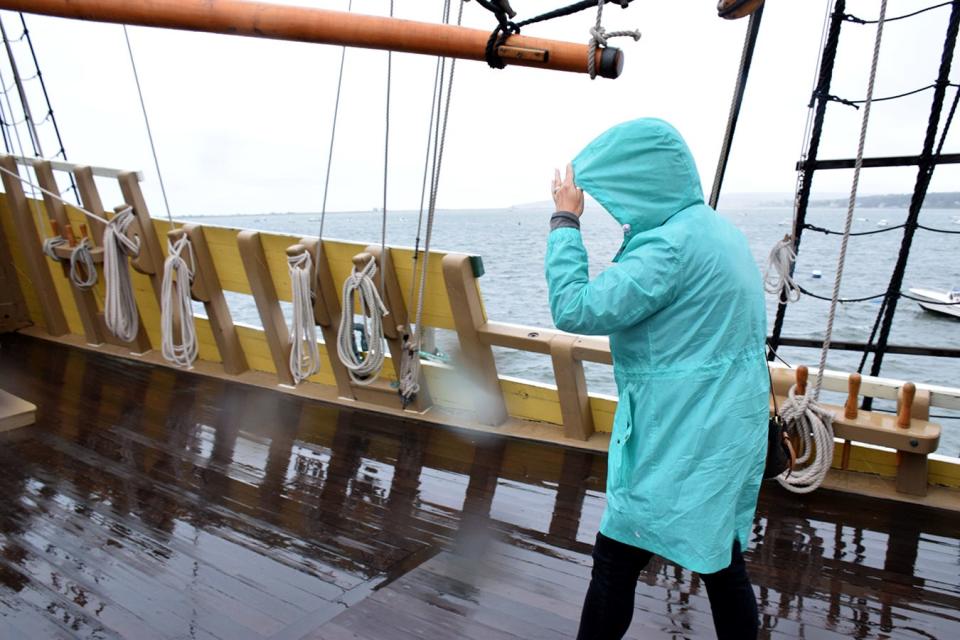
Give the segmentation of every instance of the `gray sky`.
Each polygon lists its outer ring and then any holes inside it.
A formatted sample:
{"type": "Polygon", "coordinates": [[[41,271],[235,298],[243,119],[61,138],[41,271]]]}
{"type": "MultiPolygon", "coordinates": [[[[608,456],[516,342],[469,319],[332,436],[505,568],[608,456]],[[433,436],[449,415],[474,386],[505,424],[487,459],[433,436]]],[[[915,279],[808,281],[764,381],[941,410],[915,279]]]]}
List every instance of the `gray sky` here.
{"type": "MultiPolygon", "coordinates": [[[[589,80],[586,76],[517,68],[498,71],[476,62],[458,62],[439,200],[439,207],[498,207],[548,199],[550,176],[598,133],[619,121],[653,115],[670,120],[687,137],[708,192],[724,129],[747,21],[726,22],[716,17],[713,0],[637,1],[626,12],[612,5],[604,12],[607,29],[640,28],[644,38],[617,42],[626,52],[626,68],[619,80],[589,80]]],[[[320,210],[340,48],[133,27],[130,33],[173,215],[320,210]]],[[[147,199],[155,216],[164,213],[121,26],[26,16],[71,161],[145,171],[147,199]]],[[[793,190],[826,3],[822,0],[769,0],[724,192],[789,192],[793,190]]],[[[329,210],[366,210],[381,205],[386,52],[349,49],[328,205],[329,210]]],[[[431,58],[395,53],[388,209],[415,208],[419,202],[434,63],[431,58]]],[[[875,96],[891,95],[929,84],[936,78],[948,8],[886,26],[875,96]]],[[[915,154],[921,150],[932,91],[902,100],[874,105],[867,147],[867,155],[915,154]]],[[[875,28],[846,24],[843,29],[833,93],[850,98],[864,97],[875,28]]],[[[820,156],[854,157],[861,112],[831,104],[820,156]]],[[[868,170],[861,179],[861,193],[911,192],[916,175],[915,169],[868,170]]],[[[529,28],[528,34],[585,42],[594,16],[589,12],[529,28]]],[[[439,22],[441,1],[397,0],[398,17],[439,22]]],[[[848,192],[851,171],[818,173],[814,188],[822,193],[848,192]]],[[[494,18],[475,3],[466,4],[464,24],[488,29],[494,18]]],[[[526,17],[561,4],[559,0],[513,0],[514,7],[526,17]]],[[[957,190],[958,171],[947,166],[938,170],[931,190],[957,190]]],[[[898,15],[932,4],[931,0],[892,0],[888,14],[898,15]]],[[[850,13],[875,18],[879,1],[849,0],[850,13]]],[[[355,11],[385,15],[386,0],[355,0],[355,11]]],[[[23,42],[13,44],[23,75],[33,75],[28,53],[23,42]]],[[[298,4],[344,10],[347,0],[298,0],[298,4]]],[[[10,37],[20,34],[17,14],[1,12],[10,37]]],[[[28,82],[35,110],[41,111],[37,81],[28,82]]],[[[48,155],[55,151],[48,124],[42,134],[48,155]]],[[[950,135],[944,151],[956,151],[957,135],[950,135]]],[[[12,83],[7,62],[1,61],[5,83],[12,83]]]]}

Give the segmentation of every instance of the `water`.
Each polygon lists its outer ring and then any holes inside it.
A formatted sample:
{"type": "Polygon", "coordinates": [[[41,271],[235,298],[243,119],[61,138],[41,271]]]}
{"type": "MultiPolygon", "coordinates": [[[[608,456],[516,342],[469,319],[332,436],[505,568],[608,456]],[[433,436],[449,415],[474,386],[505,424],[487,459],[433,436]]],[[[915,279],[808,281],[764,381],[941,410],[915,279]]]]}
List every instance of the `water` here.
{"type": "MultiPolygon", "coordinates": [[[[433,246],[442,250],[481,254],[487,273],[480,279],[487,312],[492,320],[552,328],[543,269],[548,222],[553,209],[532,206],[503,210],[439,211],[436,217],[433,246]]],[[[840,297],[858,298],[885,292],[903,238],[901,229],[851,239],[840,297]]],[[[960,284],[960,236],[917,230],[904,280],[904,289],[917,286],[945,291],[960,284]]],[[[914,301],[900,300],[889,344],[954,347],[960,344],[960,321],[924,311],[914,301]]],[[[797,278],[807,290],[830,297],[841,237],[805,231],[797,265],[797,278]],[[822,279],[811,277],[814,270],[822,271],[822,279]]],[[[792,211],[787,207],[733,209],[722,213],[744,232],[759,266],[763,267],[771,247],[789,231],[792,211]]],[[[882,376],[950,386],[960,386],[960,360],[887,354],[883,362],[882,376]]],[[[588,209],[583,218],[582,230],[590,258],[590,273],[594,276],[606,267],[623,239],[618,224],[600,209],[588,209]]],[[[271,214],[256,216],[198,218],[205,223],[302,235],[316,235],[320,226],[318,214],[271,214]]],[[[327,215],[325,237],[372,243],[380,238],[381,214],[374,211],[327,215]]],[[[822,339],[830,303],[805,297],[788,308],[784,336],[822,339]]],[[[865,342],[879,310],[879,301],[839,305],[833,335],[835,340],[865,342]]],[[[497,349],[500,374],[552,383],[552,369],[548,356],[497,349]]],[[[901,224],[907,215],[905,209],[859,209],[853,231],[868,231],[901,224]]],[[[387,244],[414,246],[418,212],[392,212],[388,218],[387,244]]],[[[954,456],[960,454],[960,413],[938,409],[934,413],[956,417],[939,421],[945,426],[939,452],[954,456]]],[[[930,227],[960,231],[960,210],[923,210],[921,223],[930,227]]],[[[592,392],[615,394],[611,367],[587,363],[587,378],[592,392]]],[[[845,209],[815,207],[807,212],[810,224],[842,230],[845,209]]],[[[828,360],[829,368],[852,371],[859,365],[860,353],[832,351],[828,360]]],[[[260,325],[253,299],[231,303],[236,321],[260,325]]],[[[820,352],[810,349],[782,348],[781,355],[792,363],[816,365],[820,352]]],[[[442,350],[456,351],[455,336],[440,334],[437,341],[442,350]]],[[[776,304],[768,295],[768,319],[772,326],[776,304]]],[[[892,409],[892,403],[877,403],[878,408],[892,409]]],[[[842,399],[825,395],[825,400],[842,403],[842,399]]]]}

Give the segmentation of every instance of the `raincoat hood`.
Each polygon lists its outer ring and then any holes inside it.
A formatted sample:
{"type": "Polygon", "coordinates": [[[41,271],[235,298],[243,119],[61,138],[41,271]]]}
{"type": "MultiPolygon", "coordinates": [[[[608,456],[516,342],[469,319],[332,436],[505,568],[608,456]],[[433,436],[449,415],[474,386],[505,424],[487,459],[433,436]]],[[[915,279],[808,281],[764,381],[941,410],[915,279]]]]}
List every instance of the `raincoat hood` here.
{"type": "Polygon", "coordinates": [[[644,118],[619,124],[606,131],[586,146],[573,161],[575,183],[602,205],[624,228],[624,242],[621,253],[635,235],[659,226],[675,214],[691,206],[703,203],[703,194],[699,177],[692,155],[679,132],[662,119],[644,118]]]}

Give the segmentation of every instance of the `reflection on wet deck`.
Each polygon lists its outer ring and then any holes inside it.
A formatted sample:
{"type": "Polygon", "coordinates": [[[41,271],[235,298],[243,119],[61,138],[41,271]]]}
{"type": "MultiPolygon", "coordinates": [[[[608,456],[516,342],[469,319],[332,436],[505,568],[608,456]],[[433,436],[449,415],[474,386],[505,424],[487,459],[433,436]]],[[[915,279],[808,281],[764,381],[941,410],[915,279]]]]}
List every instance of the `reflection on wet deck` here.
{"type": "MultiPolygon", "coordinates": [[[[0,338],[0,385],[39,405],[38,424],[0,438],[0,638],[78,638],[326,638],[572,638],[589,574],[589,552],[604,503],[604,456],[392,420],[334,408],[287,395],[125,362],[24,338],[0,338]]],[[[768,487],[763,494],[747,559],[759,595],[765,638],[960,638],[960,524],[954,515],[897,503],[825,493],[798,499],[768,487]]],[[[637,612],[629,638],[714,637],[705,589],[696,576],[667,562],[651,567],[638,587],[637,612]]]]}

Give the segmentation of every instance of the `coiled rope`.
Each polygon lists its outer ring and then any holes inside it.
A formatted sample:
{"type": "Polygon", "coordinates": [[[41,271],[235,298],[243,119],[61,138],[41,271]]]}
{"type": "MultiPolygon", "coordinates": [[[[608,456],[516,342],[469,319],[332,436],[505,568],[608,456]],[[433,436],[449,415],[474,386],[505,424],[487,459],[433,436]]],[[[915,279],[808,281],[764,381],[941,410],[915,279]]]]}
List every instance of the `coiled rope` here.
{"type": "Polygon", "coordinates": [[[857,152],[844,229],[825,334],[812,395],[796,396],[796,384],[788,391],[788,398],[781,410],[789,432],[799,438],[801,445],[797,462],[808,466],[793,472],[786,472],[776,479],[782,486],[794,493],[809,493],[820,486],[832,464],[834,447],[832,422],[834,416],[818,405],[818,401],[831,340],[855,206],[879,57],[887,5],[887,0],[881,0],[880,11],[857,152]]]}
{"type": "Polygon", "coordinates": [[[168,256],[165,260],[161,292],[161,349],[163,357],[168,361],[184,367],[191,367],[198,355],[198,344],[192,307],[191,284],[194,273],[195,259],[190,240],[185,233],[174,242],[168,241],[168,256]],[[174,341],[174,315],[179,316],[180,338],[179,345],[174,341]],[[184,254],[189,255],[189,264],[184,258],[184,254]]]}
{"type": "Polygon", "coordinates": [[[316,322],[313,309],[313,299],[311,285],[312,277],[314,273],[312,260],[309,251],[304,251],[298,255],[288,256],[288,267],[292,290],[293,312],[291,328],[291,348],[289,360],[290,371],[295,383],[299,383],[320,370],[320,358],[316,333],[316,322]]]}
{"type": "Polygon", "coordinates": [[[383,325],[382,318],[389,313],[382,301],[373,277],[377,269],[375,260],[371,258],[367,265],[360,271],[355,268],[343,284],[342,311],[338,337],[338,354],[341,361],[348,370],[352,380],[357,384],[368,385],[375,381],[382,369],[385,358],[383,325]],[[365,355],[359,353],[354,344],[354,318],[355,314],[354,293],[359,300],[363,338],[368,347],[365,355]]]}
{"type": "Polygon", "coordinates": [[[132,207],[128,206],[107,223],[103,236],[104,250],[104,271],[106,286],[105,308],[104,312],[106,325],[113,335],[125,342],[130,342],[135,339],[139,328],[138,312],[132,286],[127,258],[139,256],[140,238],[132,239],[125,234],[134,220],[132,207]]]}
{"type": "Polygon", "coordinates": [[[777,295],[779,300],[789,302],[795,302],[800,299],[801,292],[792,275],[793,266],[797,257],[791,235],[787,235],[774,246],[769,255],[768,262],[763,278],[765,292],[777,295]]]}
{"type": "Polygon", "coordinates": [[[98,277],[97,270],[90,251],[91,246],[87,238],[82,238],[75,248],[71,251],[70,262],[69,276],[72,282],[78,287],[84,289],[88,289],[92,287],[97,283],[98,277]]]}
{"type": "Polygon", "coordinates": [[[595,56],[598,46],[602,47],[606,47],[609,39],[620,37],[631,37],[634,41],[638,41],[641,37],[639,30],[624,30],[609,32],[608,33],[601,23],[603,7],[607,0],[598,0],[596,20],[595,24],[590,30],[591,37],[588,46],[587,70],[590,78],[595,79],[597,74],[596,69],[595,56]]]}
{"type": "Polygon", "coordinates": [[[43,239],[42,252],[48,257],[55,261],[60,261],[61,259],[54,250],[58,247],[67,244],[67,240],[61,236],[59,235],[43,239]]]}

